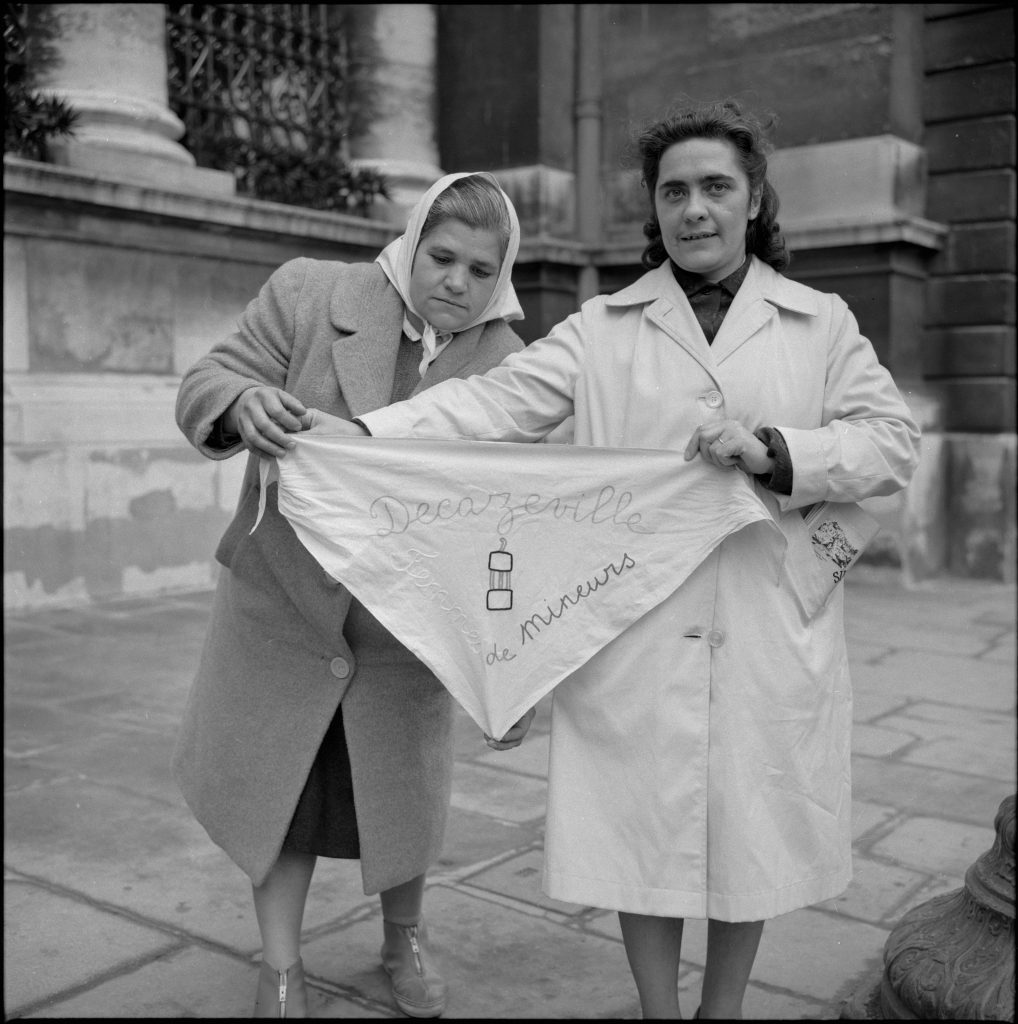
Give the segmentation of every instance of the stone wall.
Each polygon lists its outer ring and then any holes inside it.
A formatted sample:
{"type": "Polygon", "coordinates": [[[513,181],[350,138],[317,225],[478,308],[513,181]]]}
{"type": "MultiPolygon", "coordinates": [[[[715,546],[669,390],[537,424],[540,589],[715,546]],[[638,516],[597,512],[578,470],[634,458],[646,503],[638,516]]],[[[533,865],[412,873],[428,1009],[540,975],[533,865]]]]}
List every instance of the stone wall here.
{"type": "Polygon", "coordinates": [[[1014,15],[1010,9],[987,5],[933,5],[927,15],[924,92],[927,127],[925,142],[929,164],[929,214],[951,227],[946,244],[932,265],[929,283],[924,371],[945,396],[945,427],[948,431],[987,433],[1015,430],[1015,206],[1014,15]]]}
{"type": "Polygon", "coordinates": [[[58,5],[68,58],[53,73],[53,91],[72,91],[87,114],[79,142],[54,150],[59,167],[5,158],[5,607],[19,609],[210,584],[217,571],[210,555],[233,506],[242,462],[208,463],[186,446],[173,421],[173,404],[181,371],[225,331],[275,267],[294,255],[370,260],[397,231],[408,204],[443,170],[493,170],[518,206],[524,237],[513,280],[527,315],[519,333],[531,341],[573,311],[588,294],[618,290],[639,276],[645,202],[630,149],[634,131],[680,97],[740,96],[753,110],[778,113],[772,173],[782,199],[781,222],[795,256],[790,275],[846,297],[925,429],[921,471],[902,495],[869,503],[885,527],[866,559],[898,568],[914,583],[945,572],[1015,581],[1014,90],[1013,14],[1004,4],[839,4],[369,5],[364,21],[382,58],[376,76],[388,103],[369,134],[353,143],[355,163],[377,163],[393,175],[398,200],[375,222],[235,199],[230,175],[192,166],[166,104],[159,5],[58,5]],[[108,41],[133,19],[142,27],[127,50],[108,41]],[[94,67],[116,64],[122,49],[134,75],[93,75],[94,67]]]}
{"type": "Polygon", "coordinates": [[[347,260],[372,259],[395,233],[389,226],[356,218],[234,198],[199,196],[102,180],[91,175],[7,157],[4,163],[5,213],[4,296],[4,602],[9,611],[211,586],[218,571],[211,554],[234,509],[245,459],[209,462],[191,448],[175,425],[173,409],[181,372],[234,327],[238,316],[275,268],[295,256],[347,260]]]}
{"type": "Polygon", "coordinates": [[[1015,217],[1015,42],[1013,10],[997,4],[945,4],[928,6],[925,23],[924,70],[925,145],[929,164],[929,214],[949,226],[945,245],[932,262],[926,294],[926,327],[922,354],[925,379],[942,398],[945,471],[949,482],[945,519],[949,524],[942,567],[954,574],[1015,582],[1016,570],[1015,217]]]}
{"type": "Polygon", "coordinates": [[[520,331],[529,339],[540,336],[583,298],[583,274],[595,267],[598,291],[614,292],[639,276],[646,202],[632,144],[637,130],[679,100],[734,96],[756,112],[777,114],[771,174],[781,198],[780,220],[794,256],[788,275],[846,298],[884,363],[890,367],[924,429],[922,465],[910,488],[896,497],[869,502],[885,527],[866,559],[900,568],[915,583],[947,571],[1010,582],[1015,580],[1014,446],[1014,39],[1012,11],[1002,4],[873,4],[592,4],[600,13],[596,96],[567,92],[585,68],[578,5],[439,5],[439,77],[440,157],[445,166],[484,166],[496,172],[521,209],[526,253],[516,275],[528,317],[520,331]],[[595,103],[599,113],[597,242],[579,244],[584,214],[576,133],[580,113],[595,103]],[[517,73],[520,53],[528,54],[533,76],[517,73]]]}

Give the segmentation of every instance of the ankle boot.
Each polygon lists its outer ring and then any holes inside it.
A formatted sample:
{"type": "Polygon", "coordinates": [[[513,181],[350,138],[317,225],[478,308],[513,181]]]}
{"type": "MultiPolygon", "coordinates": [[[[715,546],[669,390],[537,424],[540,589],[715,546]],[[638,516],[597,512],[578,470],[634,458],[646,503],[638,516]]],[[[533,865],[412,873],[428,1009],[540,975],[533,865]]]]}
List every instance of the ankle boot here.
{"type": "Polygon", "coordinates": [[[298,1017],[302,1018],[307,1016],[307,996],[302,961],[299,957],[296,962],[284,970],[278,970],[263,960],[259,976],[256,1002],[253,1017],[258,1018],[264,1017],[277,1018],[298,1017]]]}
{"type": "Polygon", "coordinates": [[[398,1006],[406,1015],[419,1018],[439,1017],[446,1007],[446,984],[436,969],[426,948],[427,932],[422,922],[408,926],[383,921],[384,941],[381,951],[382,964],[391,981],[393,996],[398,1006]]]}

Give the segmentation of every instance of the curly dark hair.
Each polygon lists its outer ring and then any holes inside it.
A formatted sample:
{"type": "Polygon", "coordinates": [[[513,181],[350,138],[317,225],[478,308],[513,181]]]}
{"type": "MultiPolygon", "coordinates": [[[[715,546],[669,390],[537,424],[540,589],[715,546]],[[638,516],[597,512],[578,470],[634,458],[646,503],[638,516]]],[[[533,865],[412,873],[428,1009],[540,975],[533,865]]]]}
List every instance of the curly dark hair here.
{"type": "Polygon", "coordinates": [[[777,219],[779,199],[767,178],[767,156],[771,149],[765,132],[775,123],[773,117],[765,124],[752,115],[743,112],[737,101],[728,99],[700,105],[691,105],[675,110],[663,119],[647,127],[637,138],[637,147],[642,162],[643,180],[650,198],[651,214],[643,229],[648,242],[641,259],[644,268],[649,270],[658,267],[668,258],[654,206],[654,198],[661,158],[667,149],[677,143],[696,138],[727,140],[734,145],[753,192],[759,191],[761,196],[759,214],[747,225],[746,252],[755,255],[780,272],[791,262],[777,219]]]}

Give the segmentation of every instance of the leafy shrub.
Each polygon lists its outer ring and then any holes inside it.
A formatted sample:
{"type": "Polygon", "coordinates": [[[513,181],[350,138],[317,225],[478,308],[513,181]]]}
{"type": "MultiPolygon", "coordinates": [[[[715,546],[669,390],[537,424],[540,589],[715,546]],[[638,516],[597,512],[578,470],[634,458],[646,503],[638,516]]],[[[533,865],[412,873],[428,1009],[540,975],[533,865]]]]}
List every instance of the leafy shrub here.
{"type": "Polygon", "coordinates": [[[376,198],[391,199],[386,177],[371,168],[355,169],[340,158],[299,151],[285,146],[253,146],[248,140],[226,136],[202,141],[199,151],[194,154],[200,165],[234,172],[238,193],[263,200],[327,211],[369,216],[376,198]]]}
{"type": "Polygon", "coordinates": [[[43,5],[4,4],[5,84],[5,129],[4,152],[43,162],[48,158],[48,143],[53,137],[71,135],[80,116],[65,101],[40,94],[36,87],[36,77],[39,71],[53,57],[48,44],[53,31],[43,5]]]}
{"type": "Polygon", "coordinates": [[[238,195],[309,208],[369,216],[376,197],[391,199],[384,176],[374,170],[352,168],[347,159],[349,141],[370,129],[378,101],[374,74],[379,58],[372,25],[377,14],[370,5],[295,4],[287,5],[166,4],[169,106],[186,125],[182,143],[201,166],[234,173],[238,195]]]}

